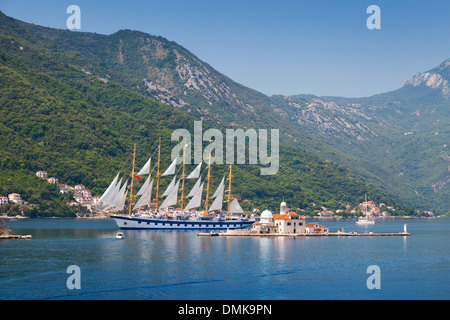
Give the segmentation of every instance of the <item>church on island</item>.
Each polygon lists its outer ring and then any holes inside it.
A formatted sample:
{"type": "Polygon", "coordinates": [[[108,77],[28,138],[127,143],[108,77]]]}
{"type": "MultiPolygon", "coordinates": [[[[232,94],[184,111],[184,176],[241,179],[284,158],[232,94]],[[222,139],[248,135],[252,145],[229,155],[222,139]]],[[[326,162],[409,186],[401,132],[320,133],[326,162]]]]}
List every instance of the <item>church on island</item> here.
{"type": "Polygon", "coordinates": [[[341,231],[333,232],[329,232],[329,229],[316,222],[306,223],[305,217],[302,217],[288,209],[285,202],[282,202],[280,206],[280,214],[272,214],[270,210],[265,210],[261,213],[259,221],[253,222],[251,229],[229,229],[225,232],[215,232],[214,230],[210,232],[200,232],[196,234],[199,236],[269,236],[288,236],[292,237],[321,236],[405,236],[410,236],[406,229],[406,225],[405,223],[403,232],[395,233],[375,233],[371,231],[367,233],[347,232],[341,231]]]}
{"type": "Polygon", "coordinates": [[[261,213],[260,220],[254,223],[251,230],[253,232],[261,234],[286,234],[319,233],[328,233],[328,229],[317,223],[312,223],[306,224],[305,218],[293,212],[288,211],[286,203],[282,202],[280,206],[280,214],[273,214],[268,210],[266,210],[261,213]]]}

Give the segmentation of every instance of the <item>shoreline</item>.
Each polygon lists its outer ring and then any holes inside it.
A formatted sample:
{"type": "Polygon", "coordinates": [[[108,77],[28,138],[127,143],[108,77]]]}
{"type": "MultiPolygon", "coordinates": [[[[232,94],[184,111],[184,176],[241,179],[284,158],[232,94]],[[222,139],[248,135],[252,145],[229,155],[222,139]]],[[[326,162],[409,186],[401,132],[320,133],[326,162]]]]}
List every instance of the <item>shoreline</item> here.
{"type": "MultiPolygon", "coordinates": [[[[88,217],[84,216],[68,217],[59,217],[55,216],[49,217],[38,217],[16,216],[0,216],[0,219],[83,219],[90,220],[108,219],[110,216],[98,216],[88,217]]],[[[429,216],[431,217],[423,216],[396,216],[378,217],[374,218],[377,220],[394,219],[435,219],[444,218],[450,216],[442,215],[437,216],[429,216]]],[[[341,216],[329,217],[303,216],[308,219],[319,220],[347,220],[358,219],[358,217],[345,217],[341,216]]],[[[255,217],[258,218],[260,217],[255,217]]]]}
{"type": "Polygon", "coordinates": [[[72,217],[55,217],[57,216],[49,217],[35,217],[17,216],[0,216],[0,219],[7,219],[5,220],[14,219],[20,220],[25,219],[79,219],[94,220],[98,220],[107,219],[110,217],[106,216],[86,217],[78,217],[80,216],[72,217]]]}

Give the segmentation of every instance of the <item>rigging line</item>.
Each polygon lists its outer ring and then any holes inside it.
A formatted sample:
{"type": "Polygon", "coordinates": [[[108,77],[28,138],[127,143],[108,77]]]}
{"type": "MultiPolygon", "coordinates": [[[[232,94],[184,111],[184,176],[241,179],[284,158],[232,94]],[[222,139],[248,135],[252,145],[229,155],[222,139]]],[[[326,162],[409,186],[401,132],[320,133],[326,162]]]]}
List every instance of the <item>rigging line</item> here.
{"type": "Polygon", "coordinates": [[[152,168],[149,174],[149,176],[152,175],[153,171],[157,168],[156,164],[153,168],[153,170],[152,168]]]}
{"type": "MultiPolygon", "coordinates": [[[[158,150],[158,147],[156,147],[156,150],[152,153],[154,154],[150,154],[152,155],[149,157],[153,159],[158,150]]],[[[149,173],[150,176],[153,172],[157,167],[157,166],[156,164],[153,168],[149,173]]]]}
{"type": "Polygon", "coordinates": [[[122,166],[119,170],[119,172],[122,172],[123,168],[127,165],[128,161],[131,160],[132,154],[133,153],[129,154],[125,161],[123,162],[122,166]]]}
{"type": "Polygon", "coordinates": [[[178,175],[179,172],[182,168],[182,166],[179,166],[176,171],[174,175],[176,175],[174,176],[178,175]]]}

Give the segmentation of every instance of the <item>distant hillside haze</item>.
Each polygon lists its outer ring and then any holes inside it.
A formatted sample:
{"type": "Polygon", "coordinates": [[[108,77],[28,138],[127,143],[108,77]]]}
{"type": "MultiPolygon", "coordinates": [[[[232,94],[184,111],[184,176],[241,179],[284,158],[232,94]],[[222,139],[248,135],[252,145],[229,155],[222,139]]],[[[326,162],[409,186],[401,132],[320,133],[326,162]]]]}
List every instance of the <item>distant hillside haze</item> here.
{"type": "Polygon", "coordinates": [[[289,118],[331,145],[344,152],[344,154],[329,154],[330,159],[351,167],[357,172],[377,185],[384,185],[386,189],[417,205],[426,205],[448,209],[450,196],[449,148],[450,108],[449,84],[450,80],[450,58],[437,67],[425,72],[419,73],[404,82],[404,86],[394,91],[363,98],[321,97],[302,95],[276,98],[289,118]]]}

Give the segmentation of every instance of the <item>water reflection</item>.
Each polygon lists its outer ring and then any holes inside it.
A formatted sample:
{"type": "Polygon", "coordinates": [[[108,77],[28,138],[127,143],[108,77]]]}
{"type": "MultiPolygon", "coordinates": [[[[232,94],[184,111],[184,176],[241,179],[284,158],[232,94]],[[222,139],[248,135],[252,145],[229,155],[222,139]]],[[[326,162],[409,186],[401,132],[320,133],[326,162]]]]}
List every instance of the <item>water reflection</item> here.
{"type": "MultiPolygon", "coordinates": [[[[294,299],[329,299],[345,297],[371,297],[365,285],[367,265],[377,264],[382,268],[384,283],[382,293],[384,298],[421,298],[421,292],[427,291],[427,297],[443,298],[448,297],[448,281],[449,223],[413,221],[407,223],[411,237],[325,237],[315,238],[200,237],[191,231],[124,231],[125,239],[115,239],[117,228],[108,222],[67,221],[29,221],[10,226],[21,234],[31,234],[36,237],[31,240],[1,241],[0,246],[2,258],[0,299],[86,298],[91,299],[273,299],[281,298],[294,299]],[[64,284],[67,278],[66,268],[73,264],[80,266],[82,274],[82,292],[69,291],[64,284]],[[396,281],[401,273],[401,282],[396,281]],[[443,281],[436,282],[437,277],[443,281]]],[[[392,221],[378,221],[373,227],[375,232],[402,232],[403,220],[392,221]]],[[[354,221],[327,221],[324,225],[335,231],[343,226],[347,230],[358,229],[354,221]]]]}

